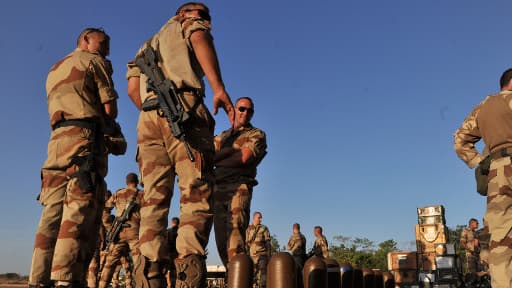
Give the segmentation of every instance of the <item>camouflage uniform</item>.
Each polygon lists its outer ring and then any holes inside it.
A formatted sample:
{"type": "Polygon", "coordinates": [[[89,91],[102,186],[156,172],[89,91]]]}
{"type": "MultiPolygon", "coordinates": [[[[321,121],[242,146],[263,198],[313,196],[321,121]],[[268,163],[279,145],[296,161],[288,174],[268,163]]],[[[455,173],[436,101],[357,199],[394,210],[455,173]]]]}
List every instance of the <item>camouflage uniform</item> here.
{"type": "Polygon", "coordinates": [[[167,231],[167,239],[169,247],[169,252],[170,259],[168,267],[167,276],[168,283],[167,283],[169,288],[174,288],[176,283],[176,268],[174,264],[174,260],[178,257],[178,253],[176,249],[176,241],[178,234],[178,226],[170,227],[167,231]]]}
{"type": "Polygon", "coordinates": [[[512,147],[512,112],[511,108],[512,100],[512,91],[504,91],[495,95],[489,96],[474,109],[455,133],[454,147],[457,154],[471,169],[477,166],[483,159],[476,149],[474,144],[483,138],[485,143],[490,150],[492,158],[488,178],[487,210],[485,216],[491,234],[489,264],[493,287],[512,287],[512,267],[510,263],[512,259],[512,249],[510,244],[512,240],[512,213],[508,213],[512,203],[512,161],[506,148],[512,147]]]}
{"type": "Polygon", "coordinates": [[[460,240],[461,246],[465,248],[466,252],[466,262],[467,268],[469,273],[474,273],[478,272],[479,254],[479,247],[475,243],[478,238],[478,236],[476,232],[472,230],[468,227],[463,229],[461,233],[460,240]]]}
{"type": "Polygon", "coordinates": [[[250,125],[243,127],[236,131],[232,129],[227,130],[215,137],[215,150],[218,151],[225,148],[230,148],[239,149],[246,148],[251,150],[256,160],[248,164],[236,168],[228,167],[217,167],[215,171],[216,183],[214,191],[214,228],[216,241],[218,252],[223,263],[227,267],[229,261],[234,255],[245,252],[245,232],[249,223],[250,209],[253,187],[258,184],[255,179],[257,171],[257,166],[266,154],[266,137],[263,131],[250,125]]]}
{"type": "Polygon", "coordinates": [[[119,279],[121,268],[124,270],[125,282],[125,287],[127,288],[131,288],[132,286],[132,264],[129,258],[130,258],[128,254],[127,256],[121,256],[120,258],[120,262],[115,269],[115,271],[112,277],[112,283],[111,287],[114,288],[118,288],[119,286],[119,279]]]}
{"type": "Polygon", "coordinates": [[[261,225],[250,225],[246,231],[246,248],[253,261],[254,265],[254,287],[266,287],[266,276],[267,264],[271,255],[271,241],[270,234],[268,229],[265,225],[259,224],[261,225]]]}
{"type": "Polygon", "coordinates": [[[107,156],[104,144],[102,130],[105,122],[103,104],[114,101],[118,98],[111,79],[112,69],[109,61],[99,55],[76,49],[52,67],[49,73],[46,85],[48,100],[48,107],[52,129],[48,146],[48,156],[41,170],[42,186],[38,199],[43,206],[43,210],[36,234],[29,281],[29,285],[50,285],[51,280],[79,283],[85,283],[85,274],[94,251],[98,231],[101,220],[101,214],[106,186],[103,180],[107,172],[107,156]],[[94,155],[95,169],[90,173],[93,187],[80,186],[76,172],[80,171],[78,166],[72,160],[81,160],[90,153],[94,155]]]}
{"type": "MultiPolygon", "coordinates": [[[[213,138],[214,120],[203,101],[204,85],[202,78],[204,74],[191,48],[190,38],[192,33],[199,30],[210,32],[210,23],[199,18],[184,18],[178,15],[170,19],[139,51],[150,45],[158,51],[162,60],[161,66],[165,75],[175,83],[185,108],[192,117],[186,122],[187,139],[195,159],[194,163],[188,159],[184,143],[174,137],[167,121],[158,110],[141,111],[137,128],[138,134],[138,142],[137,160],[145,189],[144,204],[141,209],[140,248],[142,255],[141,260],[150,262],[140,264],[149,266],[146,278],[139,281],[154,280],[146,285],[159,285],[163,279],[162,263],[169,260],[169,252],[165,238],[169,208],[174,186],[174,180],[177,175],[181,192],[180,203],[180,232],[177,239],[177,250],[181,257],[175,260],[177,272],[187,276],[184,281],[193,287],[193,283],[206,281],[205,248],[208,242],[213,217],[212,208],[213,159],[214,155],[213,138]]],[[[157,96],[152,92],[147,92],[146,76],[130,62],[128,66],[127,78],[140,76],[140,91],[142,103],[157,96]]]]}
{"type": "Polygon", "coordinates": [[[319,235],[315,240],[313,248],[314,255],[318,257],[328,258],[329,257],[328,244],[326,237],[323,235],[319,235]]]}
{"type": "Polygon", "coordinates": [[[287,245],[287,248],[290,252],[294,258],[297,264],[301,267],[303,267],[306,257],[306,239],[304,235],[302,233],[298,232],[299,233],[293,233],[293,235],[291,236],[287,245]]]}
{"type": "MultiPolygon", "coordinates": [[[[109,199],[105,205],[105,209],[111,210],[116,207],[117,217],[120,217],[132,199],[134,199],[136,204],[134,208],[129,216],[129,220],[124,223],[127,227],[123,227],[119,234],[119,239],[110,246],[108,253],[101,275],[99,283],[99,288],[107,288],[122,257],[129,257],[129,253],[135,263],[140,256],[139,241],[140,207],[144,196],[144,192],[140,190],[128,187],[119,190],[109,199]]],[[[131,275],[131,271],[126,272],[131,275]]]]}
{"type": "MultiPolygon", "coordinates": [[[[106,231],[108,231],[112,222],[112,215],[110,215],[110,210],[105,210],[104,208],[102,218],[102,224],[100,227],[98,235],[99,235],[95,252],[93,257],[89,265],[87,276],[87,288],[96,288],[98,285],[98,276],[100,267],[103,267],[107,256],[107,251],[105,251],[105,243],[106,231]]],[[[113,195],[108,189],[104,198],[105,202],[113,195]]]]}

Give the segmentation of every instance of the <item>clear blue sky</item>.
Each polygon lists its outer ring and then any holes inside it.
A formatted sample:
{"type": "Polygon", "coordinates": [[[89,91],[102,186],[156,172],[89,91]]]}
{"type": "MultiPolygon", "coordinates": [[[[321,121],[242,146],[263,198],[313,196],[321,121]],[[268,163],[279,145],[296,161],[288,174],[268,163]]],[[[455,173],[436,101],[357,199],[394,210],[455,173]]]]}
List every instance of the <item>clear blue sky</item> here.
{"type": "MultiPolygon", "coordinates": [[[[208,1],[213,19],[213,33],[227,89],[233,98],[246,95],[254,98],[256,106],[254,124],[267,132],[269,153],[259,168],[258,184],[253,195],[252,209],[263,211],[264,221],[282,244],[286,244],[293,222],[301,223],[309,244],[313,242],[312,227],[321,224],[329,241],[336,235],[366,237],[377,242],[393,238],[404,247],[415,238],[416,207],[442,203],[446,208],[448,225],[465,224],[470,217],[482,218],[485,208],[485,199],[476,194],[473,173],[456,157],[452,147],[453,133],[473,107],[486,95],[498,90],[498,76],[511,65],[510,15],[512,1],[450,0],[414,1],[408,0],[322,1],[208,1]]],[[[2,198],[0,202],[0,272],[28,273],[35,229],[42,209],[35,199],[40,187],[39,169],[45,159],[49,132],[45,87],[46,74],[53,63],[74,49],[77,35],[86,26],[103,26],[111,36],[111,58],[115,71],[114,78],[119,94],[119,119],[129,143],[128,153],[121,157],[112,157],[107,181],[111,190],[122,188],[125,173],[138,170],[135,162],[136,124],[138,114],[126,95],[125,65],[134,55],[139,46],[165,23],[181,2],[172,1],[37,1],[18,0],[5,2],[0,12],[1,91],[2,99],[0,127],[3,139],[0,143],[2,198]]],[[[212,234],[209,247],[211,264],[219,262],[212,234]]],[[[218,133],[228,126],[226,116],[220,113],[216,118],[218,133]]],[[[173,201],[171,216],[177,215],[177,197],[173,201]]],[[[211,91],[205,100],[211,107],[211,91]]]]}

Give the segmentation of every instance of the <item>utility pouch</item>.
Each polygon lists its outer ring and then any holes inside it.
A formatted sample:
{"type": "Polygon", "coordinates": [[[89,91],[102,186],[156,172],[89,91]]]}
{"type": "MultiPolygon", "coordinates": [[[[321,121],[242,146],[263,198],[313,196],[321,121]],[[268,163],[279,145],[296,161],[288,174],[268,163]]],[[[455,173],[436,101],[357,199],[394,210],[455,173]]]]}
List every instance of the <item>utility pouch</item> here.
{"type": "Polygon", "coordinates": [[[475,169],[476,189],[479,194],[483,196],[487,196],[488,184],[488,176],[490,168],[491,161],[491,157],[489,154],[484,160],[483,159],[475,169]]]}

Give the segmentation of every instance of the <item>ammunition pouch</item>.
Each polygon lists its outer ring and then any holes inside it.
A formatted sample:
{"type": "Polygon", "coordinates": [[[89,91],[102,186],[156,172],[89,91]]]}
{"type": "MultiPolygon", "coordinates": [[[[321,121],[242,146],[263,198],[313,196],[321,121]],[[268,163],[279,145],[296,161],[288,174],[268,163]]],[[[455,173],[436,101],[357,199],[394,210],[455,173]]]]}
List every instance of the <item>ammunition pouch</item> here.
{"type": "Polygon", "coordinates": [[[91,153],[84,156],[76,156],[71,160],[71,165],[76,165],[79,170],[73,173],[68,177],[73,178],[78,178],[78,185],[83,193],[95,192],[95,187],[92,173],[96,172],[95,171],[94,155],[91,153]]]}
{"type": "Polygon", "coordinates": [[[491,159],[491,155],[489,155],[483,160],[482,160],[476,168],[475,171],[476,189],[479,194],[483,196],[487,196],[488,184],[488,176],[490,168],[491,159]]]}
{"type": "Polygon", "coordinates": [[[157,98],[151,98],[145,100],[141,107],[144,112],[146,112],[158,109],[160,108],[160,106],[157,98]]]}
{"type": "Polygon", "coordinates": [[[120,126],[117,122],[113,121],[111,124],[106,126],[104,131],[105,139],[105,144],[107,148],[108,152],[116,156],[125,154],[127,149],[127,142],[123,134],[120,126]]]}

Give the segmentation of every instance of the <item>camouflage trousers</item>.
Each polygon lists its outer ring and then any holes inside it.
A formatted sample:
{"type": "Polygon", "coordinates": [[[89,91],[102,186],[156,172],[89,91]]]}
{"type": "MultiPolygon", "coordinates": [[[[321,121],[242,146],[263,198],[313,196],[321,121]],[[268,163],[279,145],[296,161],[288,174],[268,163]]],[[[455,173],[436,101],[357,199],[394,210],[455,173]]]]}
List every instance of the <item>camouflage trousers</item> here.
{"type": "Polygon", "coordinates": [[[99,279],[98,278],[99,268],[104,265],[104,261],[106,260],[107,252],[107,251],[102,250],[98,251],[94,251],[96,252],[89,265],[89,266],[86,278],[88,288],[95,288],[99,285],[98,284],[99,279]]]}
{"type": "Polygon", "coordinates": [[[212,209],[213,158],[214,154],[213,141],[213,135],[214,121],[205,105],[201,103],[195,110],[190,112],[192,118],[187,121],[186,129],[188,142],[195,158],[193,163],[187,155],[185,143],[174,137],[166,119],[160,116],[157,110],[141,112],[137,128],[138,134],[138,146],[137,159],[145,190],[143,202],[140,211],[140,250],[142,255],[152,262],[162,262],[169,261],[169,250],[167,246],[166,236],[170,203],[173,193],[175,177],[178,176],[178,184],[181,192],[180,199],[180,225],[176,248],[181,257],[193,254],[205,255],[205,248],[208,242],[213,218],[212,209]]]}
{"type": "Polygon", "coordinates": [[[262,288],[266,287],[267,270],[267,266],[269,259],[270,258],[266,255],[258,255],[254,256],[251,256],[254,265],[253,276],[254,274],[253,287],[256,288],[262,288]]]}
{"type": "Polygon", "coordinates": [[[510,157],[497,158],[491,162],[490,171],[488,178],[488,185],[487,208],[485,218],[488,223],[491,236],[490,243],[489,266],[493,288],[507,288],[512,287],[512,215],[511,211],[512,207],[512,162],[510,157]]]}
{"type": "Polygon", "coordinates": [[[214,190],[214,228],[217,247],[219,255],[225,267],[228,267],[228,263],[234,255],[241,253],[245,253],[245,232],[249,224],[250,212],[250,206],[252,195],[252,186],[242,183],[235,182],[233,183],[216,183],[214,190]]]}
{"type": "Polygon", "coordinates": [[[112,283],[111,287],[114,288],[118,288],[120,284],[120,277],[121,267],[124,271],[125,283],[125,287],[128,288],[132,288],[132,268],[133,266],[129,257],[122,256],[120,259],[120,265],[117,265],[117,266],[114,273],[112,277],[112,283]]]}
{"type": "Polygon", "coordinates": [[[52,132],[48,147],[48,156],[41,171],[42,183],[38,201],[44,206],[36,234],[29,279],[29,285],[50,285],[52,280],[57,281],[76,282],[85,284],[85,275],[93,255],[101,219],[101,214],[104,204],[104,194],[107,189],[103,179],[106,174],[106,154],[95,157],[96,171],[92,175],[95,187],[93,191],[83,191],[78,184],[78,177],[69,178],[78,170],[78,166],[70,163],[75,156],[83,156],[90,153],[89,137],[92,133],[91,129],[69,126],[56,129],[52,132]]]}
{"type": "Polygon", "coordinates": [[[125,268],[126,280],[127,287],[131,286],[131,280],[132,270],[130,266],[130,262],[125,259],[129,259],[131,253],[131,257],[135,263],[138,261],[138,257],[140,257],[139,244],[138,239],[120,239],[118,242],[110,246],[105,262],[103,269],[101,272],[99,284],[99,288],[107,288],[111,281],[115,281],[117,280],[114,276],[118,267],[125,262],[123,266],[125,268]]]}

